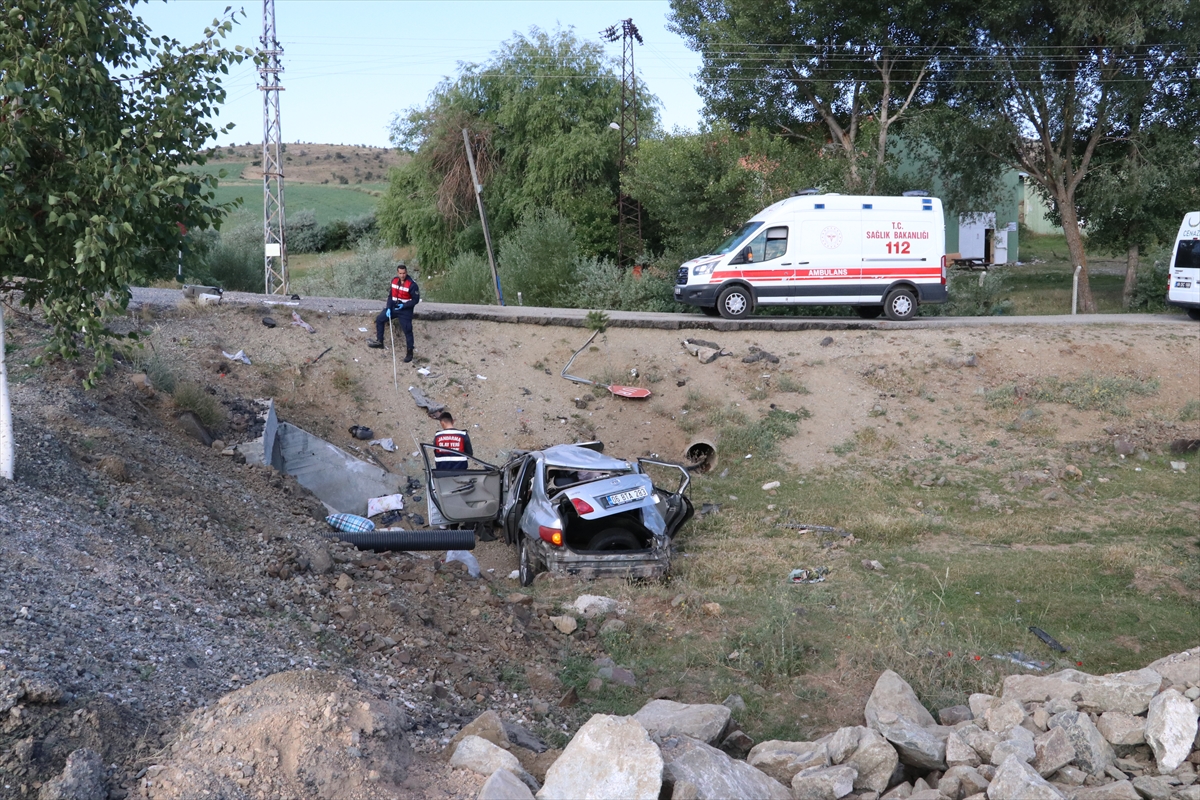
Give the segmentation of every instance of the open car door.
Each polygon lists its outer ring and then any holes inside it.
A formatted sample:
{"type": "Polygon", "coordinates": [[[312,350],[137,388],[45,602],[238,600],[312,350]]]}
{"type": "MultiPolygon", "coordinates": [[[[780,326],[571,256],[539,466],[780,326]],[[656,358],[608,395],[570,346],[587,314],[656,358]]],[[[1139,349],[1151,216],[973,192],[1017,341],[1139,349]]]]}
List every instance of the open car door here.
{"type": "Polygon", "coordinates": [[[690,484],[690,475],[685,468],[677,464],[642,458],[637,461],[639,469],[651,478],[655,491],[656,506],[664,519],[667,537],[673,538],[681,527],[692,518],[694,511],[693,505],[685,493],[690,484]],[[673,490],[662,488],[677,475],[679,485],[673,490]]]}
{"type": "Polygon", "coordinates": [[[467,455],[469,467],[465,470],[439,470],[433,468],[435,447],[431,444],[420,444],[425,466],[427,488],[431,500],[447,521],[455,523],[471,523],[495,521],[502,505],[501,469],[467,455]]]}
{"type": "Polygon", "coordinates": [[[538,461],[533,455],[524,454],[505,465],[504,504],[501,523],[505,536],[505,542],[511,545],[517,543],[521,535],[520,528],[520,521],[531,495],[532,480],[538,461]]]}

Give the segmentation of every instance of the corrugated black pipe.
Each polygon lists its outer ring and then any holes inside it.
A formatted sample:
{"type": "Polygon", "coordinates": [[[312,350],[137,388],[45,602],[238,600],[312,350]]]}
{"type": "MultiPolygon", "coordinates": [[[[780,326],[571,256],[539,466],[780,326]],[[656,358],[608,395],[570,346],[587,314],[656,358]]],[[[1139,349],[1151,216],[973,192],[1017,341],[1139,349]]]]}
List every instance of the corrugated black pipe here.
{"type": "Polygon", "coordinates": [[[353,533],[349,532],[334,532],[325,534],[327,538],[339,539],[355,546],[359,549],[376,552],[401,551],[472,550],[475,546],[476,538],[473,530],[430,530],[426,531],[402,531],[353,533]]]}

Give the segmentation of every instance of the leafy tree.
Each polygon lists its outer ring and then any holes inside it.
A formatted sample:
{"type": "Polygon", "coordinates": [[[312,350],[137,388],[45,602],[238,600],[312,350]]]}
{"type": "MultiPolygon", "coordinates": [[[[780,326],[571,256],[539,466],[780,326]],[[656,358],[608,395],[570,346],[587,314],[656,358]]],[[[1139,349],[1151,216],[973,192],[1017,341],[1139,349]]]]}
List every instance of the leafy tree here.
{"type": "Polygon", "coordinates": [[[838,184],[837,170],[831,162],[789,141],[756,128],[740,134],[721,121],[698,133],[678,133],[641,141],[635,165],[625,183],[626,191],[640,202],[647,216],[648,227],[665,248],[695,255],[725,238],[739,224],[763,208],[807,186],[838,184]]]}
{"type": "Polygon", "coordinates": [[[815,0],[672,0],[672,25],[703,58],[700,91],[710,116],[728,121],[739,130],[757,127],[789,134],[841,157],[847,191],[874,193],[889,170],[888,140],[892,130],[929,97],[930,80],[938,68],[938,46],[955,42],[962,36],[964,15],[953,0],[902,0],[898,3],[880,4],[857,0],[832,4],[815,0]]]}
{"type": "MultiPolygon", "coordinates": [[[[227,207],[213,202],[215,177],[186,172],[184,166],[205,161],[201,147],[218,132],[209,120],[225,96],[219,76],[246,56],[242,49],[226,50],[221,41],[231,28],[233,19],[215,20],[198,44],[185,46],[173,39],[154,36],[132,10],[135,0],[8,0],[0,14],[0,293],[16,293],[24,307],[41,307],[54,332],[46,353],[74,358],[82,345],[97,355],[87,386],[109,361],[111,333],[104,327],[104,316],[127,305],[129,284],[151,279],[167,260],[161,255],[179,251],[183,227],[201,229],[216,225],[227,207]]],[[[11,436],[0,435],[11,447],[11,436]]]]}
{"type": "MultiPolygon", "coordinates": [[[[457,252],[477,245],[475,198],[461,132],[469,128],[493,234],[500,238],[533,211],[551,207],[570,220],[582,251],[609,255],[615,250],[618,179],[616,164],[618,137],[609,127],[619,110],[620,74],[600,44],[579,40],[571,30],[548,33],[535,28],[506,42],[487,64],[464,64],[457,79],[439,84],[425,107],[413,109],[393,121],[392,142],[415,153],[407,164],[394,170],[379,213],[380,228],[397,244],[412,244],[424,269],[443,270],[457,252]]],[[[653,129],[654,101],[643,92],[641,130],[653,129]]]]}
{"type": "MultiPolygon", "coordinates": [[[[963,207],[996,188],[996,162],[1027,174],[1049,200],[1063,228],[1073,262],[1081,266],[1080,293],[1082,311],[1094,311],[1082,230],[1086,220],[1081,203],[1088,179],[1104,173],[1104,149],[1117,144],[1123,156],[1136,134],[1137,123],[1155,121],[1177,127],[1197,82],[1196,44],[1200,29],[1196,4],[1181,0],[1106,0],[1096,3],[1079,0],[996,0],[979,3],[972,13],[975,43],[962,49],[946,69],[946,110],[924,130],[952,206],[963,207]]],[[[1126,162],[1124,168],[1138,170],[1138,158],[1126,162]]]]}

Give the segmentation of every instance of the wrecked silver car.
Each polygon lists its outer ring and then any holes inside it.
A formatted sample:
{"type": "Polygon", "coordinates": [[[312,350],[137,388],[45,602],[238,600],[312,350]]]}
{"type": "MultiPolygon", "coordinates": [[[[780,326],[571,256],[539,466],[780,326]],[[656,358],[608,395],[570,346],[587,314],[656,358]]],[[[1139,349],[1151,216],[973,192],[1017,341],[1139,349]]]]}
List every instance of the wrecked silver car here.
{"type": "Polygon", "coordinates": [[[422,444],[430,497],[447,520],[464,525],[491,522],[518,551],[520,583],[527,586],[541,570],[590,577],[662,577],[670,568],[670,540],[693,515],[693,506],[685,494],[691,478],[683,466],[649,459],[627,461],[603,455],[601,442],[591,442],[517,453],[500,468],[472,458],[467,470],[433,470],[433,445],[422,444]],[[679,482],[674,490],[662,488],[669,480],[679,482]]]}

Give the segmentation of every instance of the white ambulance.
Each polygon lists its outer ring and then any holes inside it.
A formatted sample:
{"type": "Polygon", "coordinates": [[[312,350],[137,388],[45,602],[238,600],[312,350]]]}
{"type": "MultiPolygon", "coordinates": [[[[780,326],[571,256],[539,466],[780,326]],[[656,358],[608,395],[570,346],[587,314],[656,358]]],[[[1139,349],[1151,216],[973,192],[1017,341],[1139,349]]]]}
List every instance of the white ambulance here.
{"type": "Polygon", "coordinates": [[[763,209],[710,254],[686,262],[678,270],[673,296],[679,302],[700,307],[705,314],[733,319],[745,318],[758,306],[821,305],[853,305],[860,317],[871,319],[885,313],[890,320],[907,320],[914,317],[920,304],[947,301],[944,216],[941,201],[916,191],[900,196],[860,196],[825,194],[807,190],[763,209]]]}
{"type": "Polygon", "coordinates": [[[1167,303],[1186,309],[1190,319],[1200,320],[1200,210],[1186,213],[1182,222],[1173,251],[1168,275],[1169,283],[1167,303]]]}

